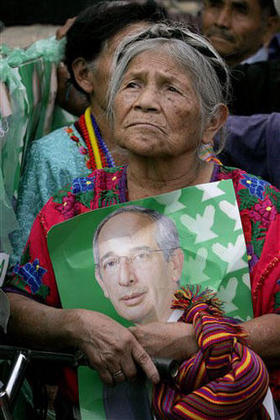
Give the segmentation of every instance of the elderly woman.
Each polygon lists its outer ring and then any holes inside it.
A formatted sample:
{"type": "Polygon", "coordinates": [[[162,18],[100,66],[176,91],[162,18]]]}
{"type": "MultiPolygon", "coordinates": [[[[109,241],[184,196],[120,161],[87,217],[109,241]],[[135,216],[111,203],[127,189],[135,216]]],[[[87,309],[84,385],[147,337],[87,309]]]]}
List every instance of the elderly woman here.
{"type": "MultiPolygon", "coordinates": [[[[232,179],[243,225],[249,260],[253,303],[255,319],[242,323],[243,330],[247,333],[250,346],[272,365],[279,361],[279,319],[277,315],[280,288],[278,280],[280,276],[279,240],[280,210],[279,204],[280,192],[269,184],[238,169],[228,168],[212,162],[201,161],[198,156],[201,145],[210,143],[226,121],[227,113],[225,100],[228,90],[228,73],[223,61],[204,39],[186,30],[159,24],[125,40],[116,55],[109,97],[109,113],[117,144],[128,151],[128,166],[118,168],[96,170],[90,176],[78,178],[49,200],[35,220],[21,263],[15,270],[18,275],[6,284],[11,306],[9,332],[26,343],[60,349],[74,347],[86,352],[92,366],[97,369],[102,380],[111,383],[133,378],[138,363],[155,384],[160,378],[149,356],[159,356],[185,360],[198,351],[198,342],[189,315],[182,320],[187,322],[149,324],[126,329],[102,314],[82,309],[65,310],[61,309],[54,275],[47,248],[46,236],[51,226],[79,214],[115,203],[120,203],[171,191],[192,185],[227,179],[232,179]]],[[[159,391],[156,397],[155,407],[159,417],[179,418],[178,412],[173,412],[173,404],[166,406],[164,396],[182,398],[181,418],[190,418],[184,412],[184,407],[189,410],[195,386],[189,388],[179,380],[176,389],[159,391]],[[184,396],[191,392],[190,401],[184,396]]],[[[260,399],[249,401],[255,394],[253,384],[250,391],[241,395],[249,404],[241,407],[237,402],[223,406],[223,415],[226,419],[249,415],[259,407],[260,399]]],[[[200,418],[209,418],[215,415],[215,397],[209,406],[204,404],[211,393],[220,400],[222,387],[217,386],[198,397],[194,412],[201,407],[200,418]]],[[[271,380],[276,396],[280,378],[272,371],[271,380]]],[[[191,297],[186,305],[186,314],[193,302],[191,297]]],[[[234,336],[241,343],[243,338],[236,332],[234,336]]],[[[203,373],[203,382],[212,379],[203,373]]]]}

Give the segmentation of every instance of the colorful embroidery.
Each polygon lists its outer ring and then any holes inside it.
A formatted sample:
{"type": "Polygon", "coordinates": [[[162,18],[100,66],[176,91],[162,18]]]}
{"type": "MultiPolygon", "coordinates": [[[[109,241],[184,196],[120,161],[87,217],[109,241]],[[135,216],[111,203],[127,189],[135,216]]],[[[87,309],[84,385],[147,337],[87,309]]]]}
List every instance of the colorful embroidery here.
{"type": "Polygon", "coordinates": [[[106,207],[111,205],[118,204],[120,203],[119,194],[118,195],[117,191],[109,190],[105,190],[100,193],[99,202],[100,207],[106,207]]]}
{"type": "MultiPolygon", "coordinates": [[[[82,139],[81,139],[74,135],[74,130],[70,127],[66,127],[64,130],[69,136],[71,140],[75,142],[78,148],[79,152],[83,155],[85,160],[85,164],[88,169],[95,170],[97,167],[95,155],[92,146],[90,139],[89,131],[87,126],[85,118],[85,114],[84,113],[74,125],[82,138],[82,139]]],[[[96,152],[100,158],[102,167],[114,167],[116,166],[113,158],[106,144],[103,139],[96,122],[92,114],[90,119],[89,117],[89,122],[92,126],[91,129],[96,138],[97,143],[97,147],[96,152]]]]}
{"type": "Polygon", "coordinates": [[[84,193],[88,191],[92,191],[94,188],[95,182],[95,178],[91,176],[87,176],[89,177],[83,177],[75,178],[72,183],[72,190],[73,194],[77,194],[84,193]]]}
{"type": "Polygon", "coordinates": [[[252,195],[258,197],[261,201],[263,198],[263,194],[265,190],[265,188],[268,184],[267,182],[256,177],[251,176],[245,173],[243,175],[243,179],[240,180],[240,183],[246,187],[252,195]]]}
{"type": "Polygon", "coordinates": [[[56,209],[63,215],[65,219],[68,219],[73,217],[79,213],[79,205],[76,201],[75,196],[71,194],[68,195],[63,197],[62,200],[62,204],[56,205],[56,209]]]}
{"type": "Polygon", "coordinates": [[[269,198],[267,198],[263,201],[259,202],[255,204],[253,209],[250,212],[250,216],[254,222],[261,221],[261,225],[265,227],[267,227],[270,223],[270,222],[274,220],[277,214],[277,211],[269,198]]]}
{"type": "Polygon", "coordinates": [[[56,203],[63,204],[65,196],[66,197],[67,197],[69,192],[71,192],[71,184],[67,184],[64,188],[60,190],[55,194],[54,194],[52,199],[54,203],[56,203]]]}
{"type": "Polygon", "coordinates": [[[18,264],[15,266],[13,272],[21,276],[30,288],[32,294],[36,294],[40,289],[42,285],[42,279],[43,275],[48,271],[42,267],[40,267],[38,258],[37,258],[32,262],[34,263],[29,262],[24,265],[20,265],[18,264]]]}
{"type": "Polygon", "coordinates": [[[247,245],[247,250],[248,260],[250,272],[251,272],[254,266],[255,266],[259,259],[257,255],[254,252],[254,248],[252,244],[248,244],[250,245],[247,245]]]}

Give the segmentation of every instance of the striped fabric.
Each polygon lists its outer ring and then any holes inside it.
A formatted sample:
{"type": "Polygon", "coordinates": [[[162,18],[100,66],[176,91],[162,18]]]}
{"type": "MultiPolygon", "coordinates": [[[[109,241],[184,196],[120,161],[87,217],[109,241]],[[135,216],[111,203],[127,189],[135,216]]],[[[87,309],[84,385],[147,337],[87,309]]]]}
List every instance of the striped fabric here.
{"type": "Polygon", "coordinates": [[[269,378],[264,364],[260,357],[245,345],[246,335],[233,319],[227,318],[222,315],[221,304],[212,292],[208,290],[201,292],[198,287],[190,287],[176,292],[173,304],[173,309],[183,309],[184,313],[179,321],[193,324],[199,348],[198,352],[190,358],[182,363],[174,384],[161,383],[155,387],[153,394],[153,405],[156,417],[162,419],[230,419],[270,419],[262,403],[267,391],[269,378]]]}

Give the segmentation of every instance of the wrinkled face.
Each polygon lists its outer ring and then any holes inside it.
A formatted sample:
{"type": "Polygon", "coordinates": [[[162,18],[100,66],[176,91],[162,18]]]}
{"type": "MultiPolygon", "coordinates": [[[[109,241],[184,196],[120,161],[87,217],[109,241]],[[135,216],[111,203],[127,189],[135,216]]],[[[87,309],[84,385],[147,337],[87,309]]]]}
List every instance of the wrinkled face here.
{"type": "Polygon", "coordinates": [[[145,22],[140,22],[128,26],[111,38],[107,43],[100,54],[95,64],[95,70],[93,74],[93,86],[92,99],[91,97],[93,111],[95,107],[101,108],[105,113],[106,109],[106,96],[111,73],[111,69],[112,59],[115,51],[122,39],[127,36],[135,32],[140,31],[145,28],[149,26],[149,24],[145,22]]]}
{"type": "Polygon", "coordinates": [[[95,272],[96,278],[103,290],[106,297],[110,299],[117,312],[124,318],[136,323],[145,323],[159,320],[164,321],[168,318],[170,311],[170,306],[173,294],[177,287],[177,282],[181,274],[182,268],[176,255],[171,257],[166,261],[155,240],[155,233],[156,225],[148,216],[137,213],[124,213],[112,217],[102,228],[98,239],[99,259],[99,264],[95,272]]]}
{"type": "Polygon", "coordinates": [[[118,144],[134,154],[155,158],[160,157],[178,156],[187,153],[194,153],[201,141],[201,116],[199,100],[193,88],[191,78],[181,66],[161,47],[156,50],[143,52],[131,60],[115,98],[113,109],[114,113],[114,137],[118,144]]]}
{"type": "Polygon", "coordinates": [[[202,15],[202,27],[203,33],[210,41],[223,58],[227,61],[229,65],[236,65],[252,55],[259,49],[263,42],[266,31],[266,20],[267,18],[262,10],[258,0],[204,0],[204,7],[202,15]]]}

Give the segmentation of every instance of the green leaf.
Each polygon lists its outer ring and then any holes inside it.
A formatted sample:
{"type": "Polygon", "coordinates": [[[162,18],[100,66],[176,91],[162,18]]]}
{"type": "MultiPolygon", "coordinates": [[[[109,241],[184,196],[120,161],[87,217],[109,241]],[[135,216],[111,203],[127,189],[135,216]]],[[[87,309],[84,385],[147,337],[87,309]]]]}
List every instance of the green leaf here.
{"type": "Polygon", "coordinates": [[[246,188],[239,191],[238,194],[240,198],[240,205],[239,207],[240,211],[245,209],[249,209],[253,207],[254,205],[258,203],[258,198],[250,194],[249,189],[246,188]]]}
{"type": "Polygon", "coordinates": [[[61,204],[63,203],[63,198],[68,195],[68,192],[71,192],[71,184],[67,184],[64,188],[60,190],[55,194],[53,196],[53,202],[55,202],[61,204]]]}
{"type": "Polygon", "coordinates": [[[90,208],[91,208],[91,201],[93,200],[94,194],[93,196],[93,191],[87,191],[76,195],[76,201],[81,202],[85,207],[90,208]]]}
{"type": "Polygon", "coordinates": [[[50,292],[50,288],[46,285],[45,284],[41,284],[41,285],[36,294],[40,295],[40,296],[45,300],[47,296],[48,296],[50,292]]]}

